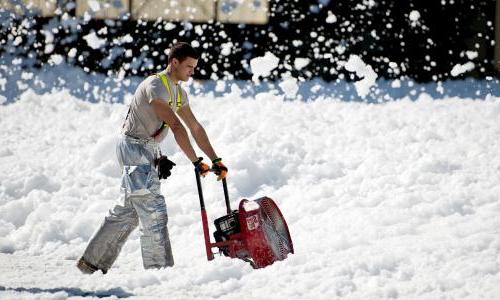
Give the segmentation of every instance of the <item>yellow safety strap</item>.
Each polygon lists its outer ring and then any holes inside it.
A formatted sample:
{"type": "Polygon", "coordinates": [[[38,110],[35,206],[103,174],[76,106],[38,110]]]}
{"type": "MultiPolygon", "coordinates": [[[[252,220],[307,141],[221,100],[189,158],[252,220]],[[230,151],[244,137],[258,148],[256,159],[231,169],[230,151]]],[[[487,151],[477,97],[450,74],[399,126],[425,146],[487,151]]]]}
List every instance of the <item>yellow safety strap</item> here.
{"type": "MultiPolygon", "coordinates": [[[[166,88],[168,92],[170,97],[169,100],[169,104],[171,107],[172,103],[172,98],[174,98],[170,85],[170,82],[165,74],[161,73],[160,73],[156,75],[159,77],[166,88]]],[[[181,106],[182,105],[181,100],[181,91],[179,86],[177,86],[177,95],[176,110],[178,110],[181,106]]]]}
{"type": "MultiPolygon", "coordinates": [[[[172,105],[172,100],[174,97],[170,84],[170,82],[165,74],[161,73],[156,74],[156,76],[160,78],[167,91],[169,95],[169,99],[168,103],[171,108],[172,105]]],[[[178,111],[182,104],[181,99],[182,96],[180,87],[178,85],[177,88],[176,111],[178,111]]],[[[153,137],[155,137],[161,133],[164,129],[168,127],[168,126],[164,121],[161,126],[153,135],[153,137]]]]}

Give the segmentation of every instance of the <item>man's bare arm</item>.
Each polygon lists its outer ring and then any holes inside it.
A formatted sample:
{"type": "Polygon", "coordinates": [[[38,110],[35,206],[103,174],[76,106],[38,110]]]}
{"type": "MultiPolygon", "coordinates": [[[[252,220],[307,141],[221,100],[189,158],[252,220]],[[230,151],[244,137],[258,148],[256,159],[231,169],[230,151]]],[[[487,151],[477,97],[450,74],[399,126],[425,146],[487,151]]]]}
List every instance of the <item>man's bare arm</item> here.
{"type": "Polygon", "coordinates": [[[184,127],[171,108],[165,101],[158,99],[153,99],[151,104],[157,116],[167,124],[173,132],[175,140],[181,149],[192,162],[194,162],[198,159],[194,150],[189,140],[188,134],[184,127]]]}
{"type": "Polygon", "coordinates": [[[205,130],[195,117],[190,108],[189,105],[185,105],[178,110],[179,115],[189,129],[197,144],[202,151],[212,160],[218,158],[210,142],[205,130]]]}

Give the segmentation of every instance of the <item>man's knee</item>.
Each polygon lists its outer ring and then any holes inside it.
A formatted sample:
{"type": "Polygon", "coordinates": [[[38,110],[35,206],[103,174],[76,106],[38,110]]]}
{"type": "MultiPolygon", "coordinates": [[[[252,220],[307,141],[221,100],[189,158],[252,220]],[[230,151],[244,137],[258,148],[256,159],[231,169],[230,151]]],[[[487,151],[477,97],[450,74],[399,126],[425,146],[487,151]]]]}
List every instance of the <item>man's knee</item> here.
{"type": "Polygon", "coordinates": [[[120,223],[128,224],[130,226],[134,227],[138,226],[138,216],[134,209],[131,207],[124,206],[120,205],[116,205],[110,210],[109,210],[108,214],[105,218],[106,223],[107,222],[120,223]]]}

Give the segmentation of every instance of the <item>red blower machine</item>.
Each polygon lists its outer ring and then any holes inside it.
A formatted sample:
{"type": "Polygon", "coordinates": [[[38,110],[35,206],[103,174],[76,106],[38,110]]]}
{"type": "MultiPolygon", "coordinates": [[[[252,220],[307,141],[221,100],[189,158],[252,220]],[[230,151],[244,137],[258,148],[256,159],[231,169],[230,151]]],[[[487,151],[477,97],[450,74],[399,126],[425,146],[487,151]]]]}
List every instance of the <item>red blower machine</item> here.
{"type": "Polygon", "coordinates": [[[220,253],[231,258],[238,258],[250,263],[252,267],[256,269],[265,267],[279,260],[284,260],[289,253],[294,253],[293,246],[288,227],[283,216],[274,201],[266,196],[252,201],[244,199],[240,201],[238,210],[231,210],[229,201],[226,178],[222,180],[224,194],[227,211],[227,215],[217,218],[214,222],[216,230],[213,234],[215,239],[215,243],[211,242],[199,172],[195,171],[201,210],[201,213],[207,258],[209,260],[214,260],[214,254],[211,248],[218,248],[220,253]]]}

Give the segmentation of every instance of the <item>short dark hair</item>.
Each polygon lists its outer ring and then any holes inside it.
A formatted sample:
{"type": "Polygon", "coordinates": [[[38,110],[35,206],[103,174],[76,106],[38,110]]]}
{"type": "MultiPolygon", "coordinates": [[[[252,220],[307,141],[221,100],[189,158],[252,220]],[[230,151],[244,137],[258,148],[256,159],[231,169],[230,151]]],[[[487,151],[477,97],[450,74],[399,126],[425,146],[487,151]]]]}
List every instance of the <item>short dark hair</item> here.
{"type": "Polygon", "coordinates": [[[175,58],[179,60],[179,62],[183,62],[186,58],[190,57],[195,59],[199,59],[199,55],[197,51],[189,44],[184,42],[179,42],[175,44],[170,48],[170,49],[168,57],[168,61],[169,63],[175,58]]]}

